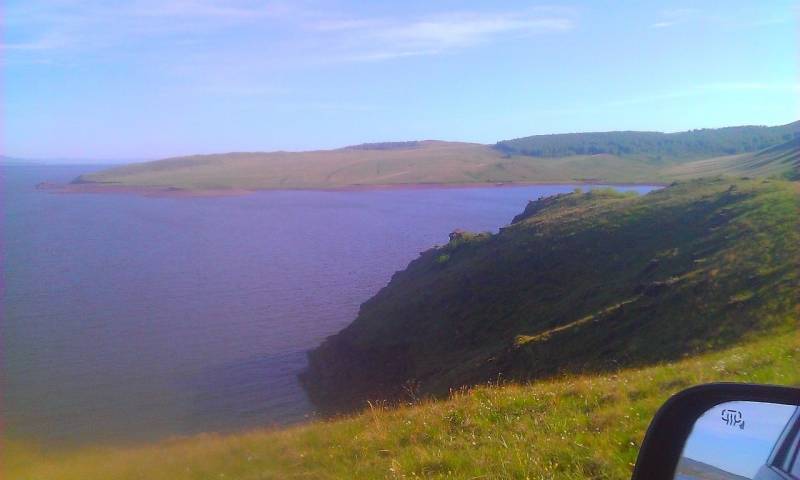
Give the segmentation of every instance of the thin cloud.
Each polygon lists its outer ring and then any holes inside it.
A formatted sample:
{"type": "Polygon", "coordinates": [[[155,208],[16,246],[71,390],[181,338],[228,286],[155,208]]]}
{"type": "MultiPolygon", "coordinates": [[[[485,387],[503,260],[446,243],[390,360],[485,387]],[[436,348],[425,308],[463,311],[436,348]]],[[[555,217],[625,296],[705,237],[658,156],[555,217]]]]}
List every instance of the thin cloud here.
{"type": "Polygon", "coordinates": [[[320,60],[312,63],[348,62],[372,62],[406,57],[434,55],[501,40],[505,37],[564,32],[574,29],[574,11],[563,8],[541,8],[515,12],[479,12],[443,13],[411,18],[349,17],[341,13],[309,9],[298,4],[244,0],[211,1],[207,0],[137,0],[113,5],[97,0],[80,2],[72,0],[32,0],[8,8],[6,21],[11,39],[23,35],[34,40],[10,44],[17,50],[59,50],[66,54],[83,50],[116,48],[150,40],[168,41],[173,45],[205,43],[217,50],[223,47],[213,42],[214,35],[225,29],[236,28],[257,42],[229,45],[230,53],[251,52],[272,48],[291,53],[286,57],[320,60]],[[50,37],[59,38],[58,42],[48,41],[50,37]]]}
{"type": "Polygon", "coordinates": [[[664,28],[672,26],[676,24],[675,22],[665,21],[661,21],[663,22],[658,22],[651,25],[654,28],[664,28]]]}
{"type": "Polygon", "coordinates": [[[286,5],[278,3],[257,4],[237,2],[211,2],[199,0],[173,0],[161,2],[150,3],[135,6],[129,10],[130,14],[139,16],[162,17],[173,17],[194,18],[207,17],[219,19],[258,19],[278,16],[290,11],[286,5]]]}
{"type": "Polygon", "coordinates": [[[394,45],[419,47],[427,49],[434,47],[441,49],[465,47],[484,42],[496,36],[512,33],[538,33],[569,30],[574,25],[567,19],[528,19],[506,14],[492,15],[461,14],[414,22],[404,25],[399,25],[376,33],[376,37],[394,45]]]}
{"type": "Polygon", "coordinates": [[[666,28],[689,22],[697,19],[701,17],[702,13],[700,10],[692,8],[675,8],[662,10],[659,15],[661,20],[651,25],[652,28],[666,28]]]}
{"type": "Polygon", "coordinates": [[[48,0],[32,0],[7,6],[4,13],[7,38],[12,38],[11,45],[37,45],[37,50],[96,49],[123,46],[128,42],[159,36],[187,34],[204,35],[223,29],[270,19],[279,20],[291,14],[291,8],[280,2],[260,2],[233,0],[212,2],[208,0],[135,0],[120,4],[100,1],[48,0]],[[34,39],[24,42],[13,42],[14,37],[22,35],[34,39]]]}
{"type": "Polygon", "coordinates": [[[436,55],[442,53],[442,50],[428,50],[406,51],[398,50],[376,51],[365,53],[358,53],[342,55],[328,59],[322,63],[376,62],[395,59],[431,55],[436,55]]]}
{"type": "Polygon", "coordinates": [[[742,28],[762,27],[792,22],[791,8],[786,15],[778,16],[756,5],[750,7],[735,9],[728,9],[716,11],[709,11],[693,8],[678,8],[661,10],[658,14],[659,19],[650,25],[651,28],[661,29],[686,25],[713,25],[718,27],[735,29],[742,28]]]}
{"type": "Polygon", "coordinates": [[[540,16],[528,13],[473,13],[467,12],[431,16],[426,18],[401,21],[391,21],[379,19],[353,19],[325,21],[310,26],[324,32],[337,32],[343,50],[350,50],[330,60],[335,61],[378,61],[404,57],[434,55],[492,42],[512,35],[525,36],[535,34],[567,32],[575,27],[574,20],[565,16],[540,16]]]}

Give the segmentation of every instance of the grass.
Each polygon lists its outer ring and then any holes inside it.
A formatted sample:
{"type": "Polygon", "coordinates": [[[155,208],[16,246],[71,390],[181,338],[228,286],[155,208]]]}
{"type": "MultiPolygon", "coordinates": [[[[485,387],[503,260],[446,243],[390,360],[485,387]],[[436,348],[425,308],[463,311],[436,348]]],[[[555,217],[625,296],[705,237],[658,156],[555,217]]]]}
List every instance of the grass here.
{"type": "Polygon", "coordinates": [[[132,187],[176,188],[191,190],[240,189],[248,190],[269,189],[312,189],[378,185],[392,185],[526,183],[536,182],[569,183],[606,179],[622,182],[638,182],[651,181],[658,176],[654,166],[641,159],[624,159],[610,155],[580,156],[561,158],[538,158],[518,155],[507,157],[501,152],[486,145],[454,142],[430,142],[407,148],[387,149],[346,149],[308,152],[240,153],[194,156],[121,166],[80,177],[81,182],[96,182],[132,187]]]}
{"type": "Polygon", "coordinates": [[[672,166],[665,171],[666,175],[678,179],[694,178],[702,176],[723,174],[730,175],[742,175],[766,177],[771,176],[779,176],[796,177],[800,169],[800,137],[796,137],[794,140],[754,153],[709,158],[672,166]]]}
{"type": "Polygon", "coordinates": [[[530,203],[524,212],[496,235],[455,234],[448,245],[425,252],[372,298],[363,304],[356,321],[312,352],[304,381],[313,400],[327,413],[362,407],[367,400],[405,400],[412,385],[414,395],[442,397],[452,388],[488,382],[500,376],[519,381],[545,378],[567,372],[604,372],[624,366],[642,366],[727,347],[747,339],[797,330],[797,293],[800,286],[800,196],[794,183],[780,180],[719,178],[682,182],[644,196],[632,196],[609,190],[570,193],[530,203]]]}
{"type": "Polygon", "coordinates": [[[701,153],[668,157],[645,152],[620,156],[606,153],[543,157],[507,153],[487,145],[458,142],[424,141],[393,144],[380,144],[334,150],[301,152],[233,153],[189,156],[121,166],[82,176],[75,181],[95,186],[104,184],[134,188],[177,189],[192,191],[226,190],[297,189],[345,188],[355,186],[449,184],[617,182],[621,183],[660,183],[678,179],[721,174],[752,175],[782,174],[790,170],[797,171],[797,145],[793,144],[780,151],[765,150],[765,154],[745,154],[711,158],[701,153]]]}
{"type": "Polygon", "coordinates": [[[170,479],[393,479],[434,478],[492,479],[628,479],[646,428],[656,408],[672,394],[691,385],[719,380],[800,385],[800,337],[795,333],[755,340],[730,349],[643,368],[626,369],[599,375],[572,375],[535,383],[478,387],[453,393],[447,400],[389,409],[377,405],[351,417],[308,424],[276,431],[255,431],[234,435],[203,435],[136,447],[96,447],[57,452],[13,442],[3,446],[4,478],[17,480],[170,479]]]}

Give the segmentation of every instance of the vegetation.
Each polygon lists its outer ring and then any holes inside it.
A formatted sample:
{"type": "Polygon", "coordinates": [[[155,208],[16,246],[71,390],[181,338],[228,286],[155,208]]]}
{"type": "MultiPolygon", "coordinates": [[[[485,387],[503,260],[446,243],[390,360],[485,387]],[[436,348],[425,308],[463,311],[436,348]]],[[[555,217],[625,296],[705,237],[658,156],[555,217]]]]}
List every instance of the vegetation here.
{"type": "Polygon", "coordinates": [[[757,176],[767,177],[772,176],[783,177],[796,180],[800,178],[800,135],[792,140],[754,153],[721,157],[694,161],[673,166],[665,171],[666,175],[675,178],[692,178],[717,174],[757,176]]]}
{"type": "Polygon", "coordinates": [[[791,333],[757,340],[730,349],[646,368],[615,371],[599,376],[568,376],[532,384],[479,387],[455,392],[448,400],[390,409],[376,406],[352,417],[329,421],[321,421],[277,431],[257,431],[232,435],[204,435],[137,447],[96,447],[57,453],[16,443],[3,445],[3,479],[87,480],[100,479],[132,480],[225,479],[332,479],[336,478],[393,479],[433,478],[496,479],[628,479],[645,430],[655,410],[671,394],[692,384],[721,380],[800,385],[800,337],[791,333]]]}
{"type": "Polygon", "coordinates": [[[228,189],[292,189],[337,188],[364,185],[380,185],[442,183],[470,183],[488,181],[511,181],[517,172],[506,173],[497,165],[502,159],[501,153],[485,145],[464,143],[427,141],[365,145],[335,150],[306,152],[234,153],[211,155],[198,155],[123,166],[79,177],[77,183],[110,184],[135,187],[178,188],[193,190],[228,189]]]}
{"type": "Polygon", "coordinates": [[[658,158],[667,157],[705,157],[729,155],[757,151],[792,140],[800,131],[800,121],[778,127],[746,126],[695,130],[673,133],[625,131],[613,132],[579,133],[532,136],[498,142],[496,148],[507,153],[549,157],[561,157],[579,155],[611,154],[616,155],[645,155],[658,158]]]}
{"type": "Polygon", "coordinates": [[[500,142],[495,147],[470,143],[430,141],[392,142],[359,145],[336,150],[303,152],[235,153],[190,156],[121,166],[79,177],[72,188],[80,190],[110,187],[197,191],[219,190],[300,189],[338,188],[383,185],[612,182],[659,183],[705,175],[729,174],[758,175],[799,171],[797,165],[783,162],[770,152],[763,159],[740,153],[775,147],[782,142],[796,156],[800,149],[792,136],[800,130],[800,122],[780,127],[735,127],[668,134],[652,132],[613,132],[538,136],[500,142]]]}
{"type": "Polygon", "coordinates": [[[640,366],[725,347],[758,335],[773,335],[797,330],[798,265],[800,261],[799,198],[797,184],[778,180],[737,180],[718,178],[685,182],[639,197],[608,190],[566,194],[531,202],[514,223],[495,235],[453,235],[449,244],[425,252],[363,306],[354,322],[310,354],[311,365],[303,380],[314,401],[329,413],[362,407],[368,400],[403,400],[423,396],[446,396],[451,389],[503,378],[521,381],[546,378],[566,372],[601,372],[627,366],[640,366]]]}

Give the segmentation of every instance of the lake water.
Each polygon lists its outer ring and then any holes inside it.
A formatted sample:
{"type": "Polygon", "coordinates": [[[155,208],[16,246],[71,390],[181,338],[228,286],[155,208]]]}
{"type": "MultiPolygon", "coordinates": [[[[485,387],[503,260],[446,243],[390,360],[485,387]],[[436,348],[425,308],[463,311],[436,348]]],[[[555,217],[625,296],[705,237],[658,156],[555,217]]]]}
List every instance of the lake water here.
{"type": "MultiPolygon", "coordinates": [[[[2,381],[2,415],[8,435],[56,445],[90,442],[134,442],[207,431],[227,431],[301,421],[314,413],[295,376],[305,367],[305,352],[353,321],[360,305],[389,281],[391,275],[432,245],[445,243],[451,230],[495,231],[521,212],[530,198],[573,190],[568,186],[322,192],[318,191],[272,191],[237,197],[197,198],[148,198],[134,195],[56,194],[34,190],[38,181],[65,181],[98,167],[44,166],[40,167],[0,167],[2,191],[2,381]]],[[[651,187],[624,187],[645,193],[651,187]]]]}

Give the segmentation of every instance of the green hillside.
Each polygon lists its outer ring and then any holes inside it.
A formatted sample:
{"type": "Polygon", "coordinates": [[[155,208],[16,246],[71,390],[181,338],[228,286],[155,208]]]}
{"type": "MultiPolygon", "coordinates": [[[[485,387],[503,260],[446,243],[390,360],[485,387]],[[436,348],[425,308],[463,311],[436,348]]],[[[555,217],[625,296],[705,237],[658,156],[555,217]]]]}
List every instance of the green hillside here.
{"type": "MultiPolygon", "coordinates": [[[[320,189],[386,185],[552,183],[600,182],[633,183],[659,183],[699,175],[716,175],[747,170],[751,155],[742,153],[771,148],[791,140],[800,130],[800,122],[780,127],[735,127],[666,134],[654,132],[612,132],[537,136],[500,142],[495,146],[458,142],[422,141],[373,143],[332,150],[303,152],[235,153],[189,156],[127,165],[81,176],[74,182],[73,189],[123,188],[174,189],[193,191],[224,190],[249,191],[264,189],[320,189]],[[710,158],[714,160],[704,163],[696,161],[710,158]]],[[[775,164],[778,173],[791,166],[775,164]]],[[[756,168],[758,175],[768,168],[756,168]]]]}
{"type": "Polygon", "coordinates": [[[610,191],[577,192],[532,202],[514,223],[496,235],[457,233],[447,245],[424,252],[374,297],[363,304],[355,322],[311,352],[311,365],[303,380],[319,407],[332,412],[362,407],[367,400],[446,395],[450,389],[503,378],[521,380],[544,378],[565,372],[600,372],[624,366],[645,365],[732,345],[748,338],[797,330],[798,270],[800,263],[800,205],[796,183],[774,180],[735,180],[721,178],[681,182],[641,197],[610,191]]]}
{"type": "Polygon", "coordinates": [[[586,480],[591,479],[628,480],[645,430],[656,409],[670,395],[690,385],[720,380],[800,385],[800,338],[795,332],[778,336],[771,336],[733,348],[647,368],[617,371],[599,376],[571,376],[526,385],[486,386],[454,393],[449,400],[390,409],[377,406],[351,418],[316,422],[276,431],[263,430],[229,435],[204,435],[132,447],[96,447],[60,452],[13,442],[4,444],[1,476],[5,479],[88,480],[141,480],[224,479],[254,480],[317,479],[476,479],[495,480],[513,478],[586,480]]]}
{"type": "Polygon", "coordinates": [[[757,152],[745,154],[699,160],[674,166],[664,171],[665,175],[676,178],[691,178],[719,174],[755,176],[782,176],[792,179],[800,179],[800,135],[792,140],[757,152]]]}
{"type": "Polygon", "coordinates": [[[532,136],[498,142],[494,147],[506,153],[548,157],[560,157],[576,155],[610,154],[623,156],[632,155],[645,155],[657,158],[693,158],[732,155],[757,151],[791,140],[800,130],[800,121],[785,125],[772,127],[760,126],[742,126],[713,129],[703,129],[672,133],[631,131],[576,133],[532,136]]]}

